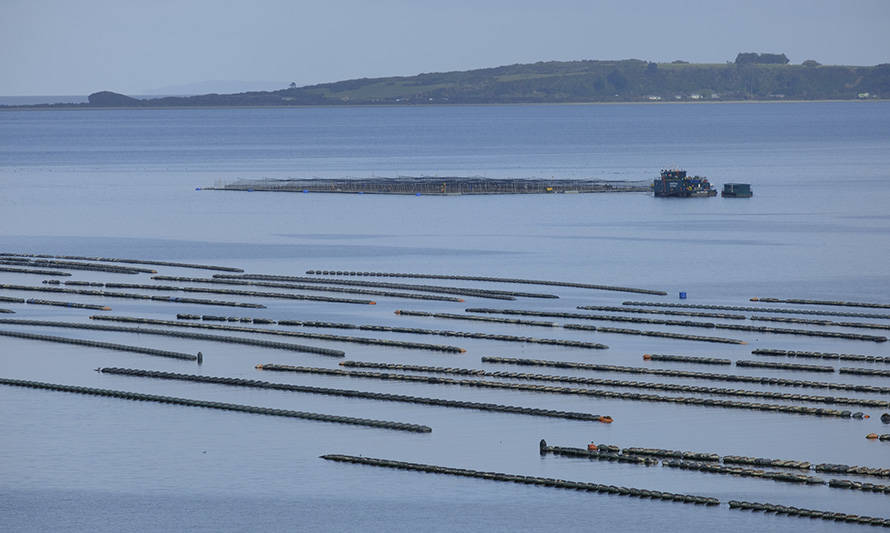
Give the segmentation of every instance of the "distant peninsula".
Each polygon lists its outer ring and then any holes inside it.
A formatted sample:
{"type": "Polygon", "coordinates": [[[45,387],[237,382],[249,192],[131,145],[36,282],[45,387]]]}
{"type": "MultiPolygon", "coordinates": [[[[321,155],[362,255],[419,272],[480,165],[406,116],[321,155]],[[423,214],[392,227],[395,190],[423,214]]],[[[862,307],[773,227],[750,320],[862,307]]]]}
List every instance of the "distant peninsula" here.
{"type": "Polygon", "coordinates": [[[890,97],[890,63],[873,66],[823,65],[813,60],[791,65],[785,54],[739,53],[735,60],[717,64],[697,64],[678,60],[665,64],[634,59],[610,61],[590,60],[520,64],[475,70],[424,74],[406,77],[364,78],[299,87],[294,84],[280,90],[139,99],[108,91],[92,93],[87,104],[49,104],[22,107],[78,108],[115,107],[140,108],[167,107],[206,107],[376,105],[561,103],[825,100],[858,100],[890,97]]]}

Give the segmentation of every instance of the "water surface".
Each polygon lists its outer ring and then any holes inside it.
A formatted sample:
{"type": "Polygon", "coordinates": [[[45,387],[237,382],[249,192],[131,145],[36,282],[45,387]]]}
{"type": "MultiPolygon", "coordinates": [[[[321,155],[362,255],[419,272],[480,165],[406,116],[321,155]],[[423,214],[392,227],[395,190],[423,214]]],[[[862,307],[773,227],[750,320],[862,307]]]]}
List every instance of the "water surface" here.
{"type": "MultiPolygon", "coordinates": [[[[240,266],[251,272],[297,274],[314,268],[498,275],[666,289],[670,296],[656,297],[574,289],[450,282],[457,285],[557,293],[561,299],[506,302],[468,298],[465,304],[378,298],[376,307],[236,297],[268,305],[263,311],[105,299],[115,314],[167,319],[186,313],[374,324],[591,340],[611,346],[605,352],[447,337],[347,332],[410,341],[460,345],[464,356],[340,343],[316,343],[346,350],[348,359],[509,370],[479,362],[486,354],[643,366],[641,354],[652,352],[748,359],[760,347],[890,356],[884,343],[682,328],[683,333],[737,337],[750,343],[738,346],[588,332],[394,316],[397,308],[458,313],[469,306],[573,310],[578,305],[619,305],[626,300],[676,301],[679,290],[689,293],[689,303],[748,305],[752,295],[890,302],[888,183],[890,169],[890,104],[872,102],[696,105],[464,106],[451,107],[27,111],[0,113],[0,251],[134,257],[240,266]],[[213,192],[194,189],[242,177],[319,177],[420,175],[642,179],[675,164],[716,182],[750,182],[754,199],[656,199],[644,193],[497,197],[417,197],[213,192]]],[[[886,495],[538,455],[538,439],[572,447],[594,442],[888,467],[887,445],[863,439],[868,431],[887,432],[874,408],[868,421],[826,419],[761,412],[321,376],[257,373],[255,363],[272,362],[336,367],[335,359],[189,340],[73,330],[2,327],[206,354],[203,366],[114,352],[0,337],[0,374],[9,377],[428,424],[434,432],[423,435],[11,388],[0,389],[0,528],[11,530],[393,530],[589,530],[593,524],[607,528],[837,531],[862,527],[729,511],[724,502],[735,498],[886,517],[886,495]],[[95,373],[100,366],[124,366],[609,414],[616,420],[610,425],[291,393],[139,379],[95,373]],[[725,505],[709,508],[329,463],[317,458],[323,453],[342,453],[715,496],[725,505]]],[[[87,321],[90,311],[3,303],[21,318],[87,321]]],[[[726,372],[881,385],[887,379],[730,368],[726,372]]],[[[829,392],[605,373],[601,377],[820,394],[829,392]]],[[[149,283],[149,277],[75,271],[72,280],[149,283]]],[[[3,291],[2,295],[99,303],[94,297],[3,291]]],[[[43,277],[0,273],[0,283],[39,284],[43,277]]],[[[203,276],[207,272],[159,267],[162,275],[203,276]]],[[[589,376],[593,373],[541,368],[524,371],[589,376]]],[[[659,363],[666,368],[715,371],[712,367],[659,363]]],[[[676,327],[652,325],[639,328],[678,332],[676,327]]],[[[864,364],[812,361],[838,367],[864,364]]]]}

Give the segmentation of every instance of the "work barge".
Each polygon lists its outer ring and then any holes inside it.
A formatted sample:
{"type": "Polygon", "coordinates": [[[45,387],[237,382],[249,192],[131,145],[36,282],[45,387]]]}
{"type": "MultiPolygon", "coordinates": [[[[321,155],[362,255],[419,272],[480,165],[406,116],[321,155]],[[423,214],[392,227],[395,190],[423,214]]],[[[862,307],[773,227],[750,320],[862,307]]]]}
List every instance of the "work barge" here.
{"type": "Polygon", "coordinates": [[[327,179],[318,178],[306,179],[244,179],[205,189],[210,190],[316,193],[387,194],[400,195],[436,195],[440,196],[459,195],[547,194],[567,193],[648,192],[650,187],[643,181],[602,180],[598,179],[520,179],[510,178],[500,179],[480,177],[420,177],[400,176],[395,178],[383,177],[327,179]]]}

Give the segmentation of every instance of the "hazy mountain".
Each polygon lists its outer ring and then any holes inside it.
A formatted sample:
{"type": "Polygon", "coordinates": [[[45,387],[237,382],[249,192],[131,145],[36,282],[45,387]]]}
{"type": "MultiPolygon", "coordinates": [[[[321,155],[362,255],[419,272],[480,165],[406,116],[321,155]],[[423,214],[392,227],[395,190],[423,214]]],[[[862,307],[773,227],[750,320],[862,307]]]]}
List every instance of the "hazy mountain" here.
{"type": "Polygon", "coordinates": [[[106,91],[91,94],[87,105],[116,107],[244,106],[476,104],[507,103],[653,102],[839,99],[844,100],[890,98],[890,64],[867,66],[822,65],[813,59],[793,66],[784,54],[761,54],[751,52],[739,54],[733,63],[698,64],[679,61],[656,63],[634,59],[616,60],[551,61],[454,72],[425,73],[414,76],[356,79],[298,87],[282,82],[209,82],[156,89],[163,94],[199,93],[193,96],[167,96],[152,98],[133,98],[106,91]],[[238,92],[232,92],[234,85],[223,84],[238,84],[238,92]]]}

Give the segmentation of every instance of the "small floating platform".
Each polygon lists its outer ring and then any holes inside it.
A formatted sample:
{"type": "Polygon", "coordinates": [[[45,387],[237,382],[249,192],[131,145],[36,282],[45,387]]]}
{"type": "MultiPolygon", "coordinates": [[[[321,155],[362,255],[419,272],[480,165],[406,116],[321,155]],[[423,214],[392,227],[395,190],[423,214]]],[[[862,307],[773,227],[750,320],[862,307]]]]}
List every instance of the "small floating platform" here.
{"type": "Polygon", "coordinates": [[[463,195],[586,193],[619,192],[645,192],[650,189],[641,181],[600,180],[588,179],[498,179],[479,177],[415,177],[402,176],[394,178],[295,179],[273,179],[239,180],[219,187],[205,188],[201,190],[215,190],[319,193],[387,194],[410,195],[436,195],[440,196],[463,195]]]}
{"type": "Polygon", "coordinates": [[[753,195],[750,184],[744,183],[725,183],[721,195],[721,196],[727,198],[751,198],[753,195]]]}

